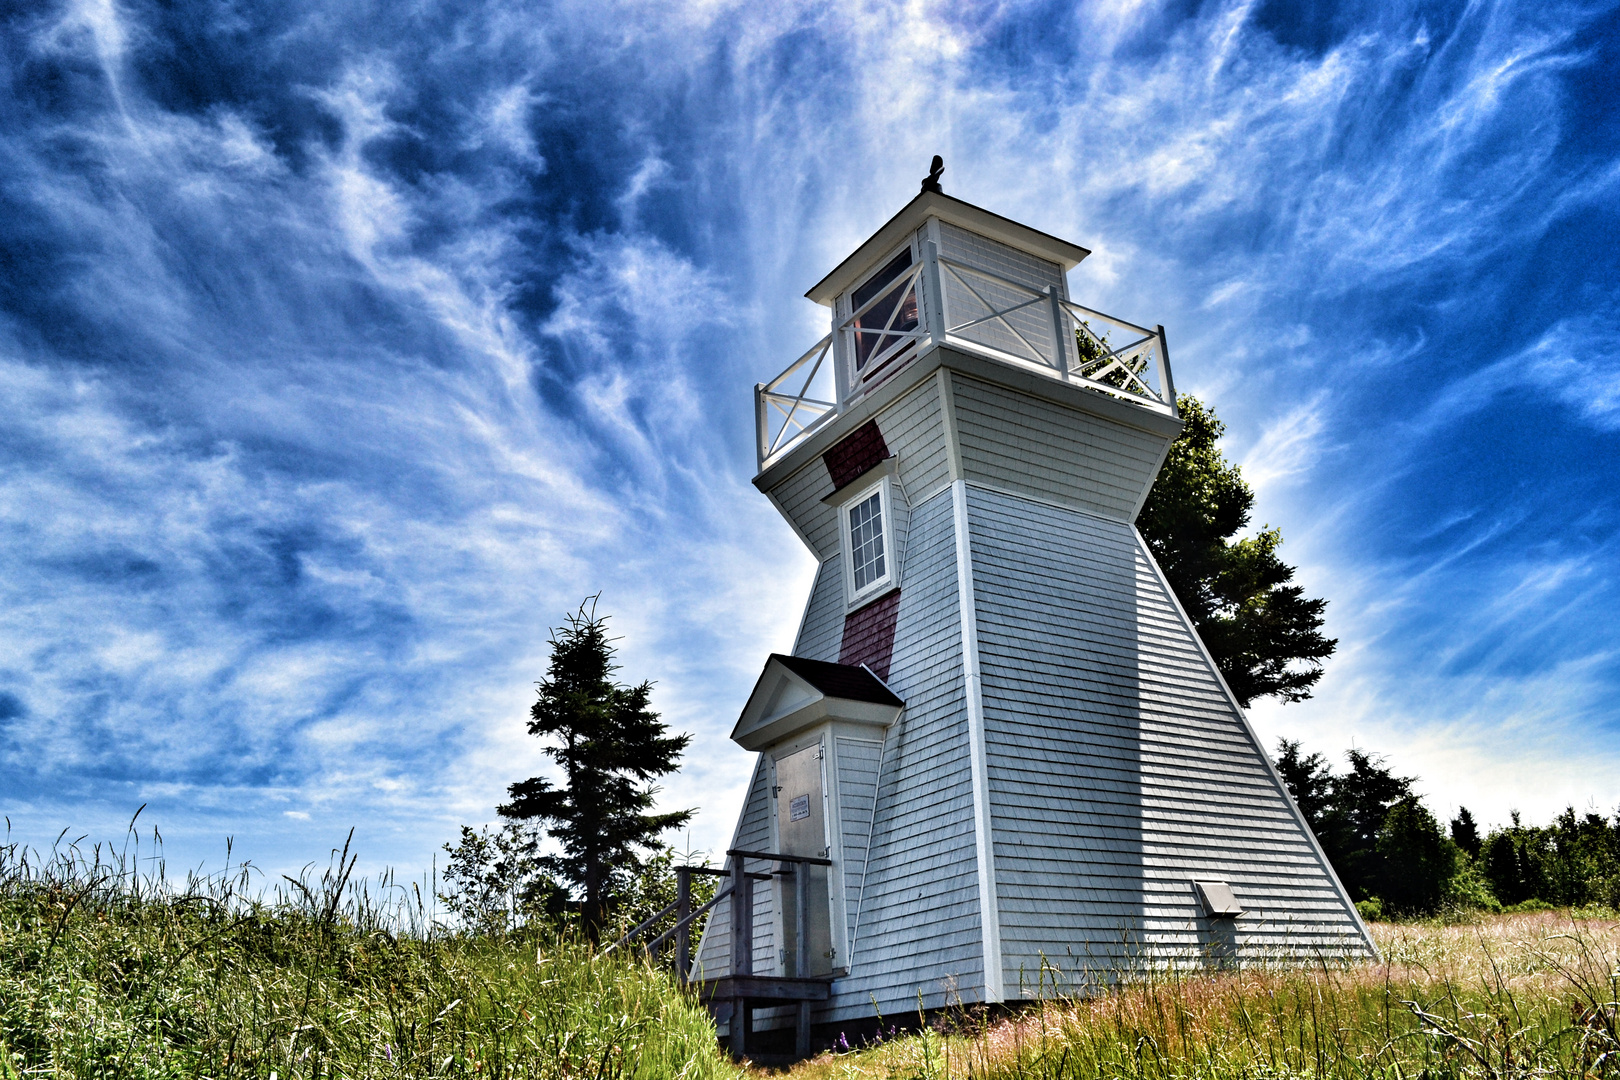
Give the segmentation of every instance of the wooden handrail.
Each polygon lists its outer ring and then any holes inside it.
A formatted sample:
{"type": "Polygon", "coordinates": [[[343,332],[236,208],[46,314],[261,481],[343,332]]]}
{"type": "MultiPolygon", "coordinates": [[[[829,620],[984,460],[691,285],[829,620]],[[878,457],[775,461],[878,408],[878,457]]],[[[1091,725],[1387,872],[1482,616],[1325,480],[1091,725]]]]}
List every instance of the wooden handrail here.
{"type": "Polygon", "coordinates": [[[734,858],[768,860],[772,861],[801,863],[810,865],[833,866],[832,860],[824,858],[784,854],[738,850],[728,850],[727,855],[734,858]]]}
{"type": "Polygon", "coordinates": [[[645,947],[649,950],[654,950],[679,931],[688,927],[693,920],[712,909],[722,900],[730,896],[731,892],[729,887],[723,889],[702,906],[692,911],[668,930],[658,937],[647,943],[645,947]]]}
{"type": "MultiPolygon", "coordinates": [[[[625,933],[604,951],[603,956],[624,946],[666,917],[679,911],[686,911],[690,903],[690,891],[684,879],[686,875],[694,873],[725,877],[732,877],[732,871],[705,867],[676,867],[678,898],[655,914],[625,933]]],[[[650,950],[663,943],[673,933],[688,926],[698,916],[710,910],[722,899],[731,894],[731,886],[723,888],[708,902],[695,911],[689,911],[681,917],[673,928],[647,944],[646,948],[650,950]]],[[[754,881],[770,881],[773,875],[748,871],[742,877],[754,881]]]]}
{"type": "Polygon", "coordinates": [[[620,939],[603,951],[604,956],[629,942],[635,937],[677,910],[681,901],[677,899],[654,915],[624,934],[620,939]]]}

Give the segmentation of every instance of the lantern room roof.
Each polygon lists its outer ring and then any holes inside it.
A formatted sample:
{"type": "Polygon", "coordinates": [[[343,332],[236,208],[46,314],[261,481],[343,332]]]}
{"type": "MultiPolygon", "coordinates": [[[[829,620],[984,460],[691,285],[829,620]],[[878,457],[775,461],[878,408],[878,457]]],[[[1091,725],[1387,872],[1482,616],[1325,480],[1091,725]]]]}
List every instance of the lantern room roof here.
{"type": "Polygon", "coordinates": [[[889,253],[931,216],[1060,264],[1066,272],[1090,254],[1089,250],[943,193],[924,191],[904,207],[833,270],[804,295],[820,304],[831,306],[838,295],[853,284],[880,259],[889,253]]]}

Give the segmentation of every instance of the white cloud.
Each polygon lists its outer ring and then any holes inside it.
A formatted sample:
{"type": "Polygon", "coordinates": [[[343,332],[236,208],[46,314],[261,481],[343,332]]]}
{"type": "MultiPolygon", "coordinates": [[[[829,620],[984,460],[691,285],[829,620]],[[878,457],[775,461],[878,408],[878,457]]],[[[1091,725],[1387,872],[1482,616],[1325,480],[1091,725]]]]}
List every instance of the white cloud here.
{"type": "MultiPolygon", "coordinates": [[[[1368,24],[1320,54],[1280,47],[1251,25],[1252,6],[1229,2],[1177,22],[1158,4],[1092,4],[1054,28],[1076,54],[1004,55],[1002,30],[1031,16],[1021,8],[710,4],[466,8],[443,42],[381,15],[356,29],[336,7],[262,45],[265,65],[300,49],[298,109],[279,99],[186,110],[131,95],[11,143],[8,167],[76,268],[58,282],[90,346],[57,345],[21,312],[0,361],[6,436],[29,448],[29,467],[0,472],[0,521],[53,587],[0,575],[0,671],[30,706],[9,737],[123,797],[223,809],[187,823],[210,842],[225,827],[279,852],[358,819],[386,860],[423,863],[458,822],[485,819],[510,781],[546,768],[521,720],[545,661],[545,629],[597,588],[622,635],[626,677],[657,679],[656,706],[697,740],[665,803],[705,807],[693,838],[711,851],[725,846],[747,764],[725,735],[767,649],[788,647],[813,566],[746,476],[752,465],[750,392],[827,331],[801,293],[912,195],[932,153],[947,156],[946,190],[1095,249],[1073,278],[1081,300],[1169,331],[1179,384],[1212,397],[1307,583],[1330,594],[1343,650],[1317,703],[1277,715],[1328,742],[1347,730],[1438,784],[1494,784],[1530,809],[1557,802],[1600,720],[1609,653],[1597,634],[1556,662],[1523,660],[1524,641],[1589,617],[1568,605],[1608,556],[1527,555],[1467,592],[1468,559],[1524,529],[1525,504],[1446,513],[1412,534],[1445,541],[1427,561],[1360,550],[1369,508],[1396,503],[1416,446],[1458,415],[1509,392],[1551,396],[1603,432],[1616,426],[1613,319],[1588,312],[1528,332],[1529,347],[1445,367],[1434,330],[1489,300],[1489,282],[1454,295],[1434,283],[1506,263],[1556,221],[1605,204],[1613,163],[1553,175],[1565,125],[1559,95],[1584,31],[1575,17],[1526,27],[1510,9],[1476,5],[1437,43],[1410,20],[1368,24]],[[1380,321],[1356,306],[1426,287],[1443,294],[1399,307],[1410,321],[1380,321]],[[90,164],[73,167],[46,151],[70,133],[90,164]],[[1379,379],[1414,389],[1364,414],[1379,379]],[[335,39],[335,68],[299,34],[335,39]]],[[[72,4],[36,48],[94,58],[113,85],[148,31],[114,4],[72,4]]],[[[45,795],[21,793],[17,806],[58,813],[45,795]]]]}
{"type": "Polygon", "coordinates": [[[1265,426],[1260,438],[1242,458],[1240,467],[1246,480],[1260,493],[1268,493],[1274,486],[1307,475],[1325,450],[1322,444],[1326,409],[1324,395],[1319,394],[1315,399],[1299,406],[1265,426]]]}

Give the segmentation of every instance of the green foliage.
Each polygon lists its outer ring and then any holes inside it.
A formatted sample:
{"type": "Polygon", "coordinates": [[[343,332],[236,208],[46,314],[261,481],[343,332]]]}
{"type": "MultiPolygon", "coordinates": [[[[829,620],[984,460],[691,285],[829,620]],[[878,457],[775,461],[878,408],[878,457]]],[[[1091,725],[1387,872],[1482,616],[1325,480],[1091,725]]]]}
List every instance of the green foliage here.
{"type": "Polygon", "coordinates": [[[462,927],[475,931],[498,932],[519,927],[539,917],[561,925],[568,919],[568,894],[540,865],[536,830],[526,822],[506,821],[499,829],[462,827],[460,842],[443,847],[449,856],[438,898],[462,927]]]}
{"type": "Polygon", "coordinates": [[[1365,895],[1379,891],[1379,886],[1390,878],[1385,871],[1385,858],[1378,848],[1379,835],[1392,808],[1412,796],[1413,778],[1395,776],[1380,756],[1352,748],[1345,754],[1351,769],[1333,779],[1333,802],[1322,837],[1324,848],[1353,895],[1365,895]]]}
{"type": "Polygon", "coordinates": [[[1314,753],[1305,758],[1300,756],[1300,743],[1280,740],[1278,757],[1274,763],[1307,823],[1319,838],[1323,833],[1329,813],[1333,807],[1335,793],[1331,769],[1322,753],[1314,753]]]}
{"type": "Polygon", "coordinates": [[[1620,814],[1611,822],[1595,812],[1578,816],[1570,806],[1547,827],[1524,827],[1515,813],[1509,828],[1493,830],[1481,845],[1482,871],[1496,897],[1505,905],[1517,905],[1530,901],[1575,907],[1595,904],[1620,909],[1620,814]]]}
{"type": "Polygon", "coordinates": [[[661,972],[633,955],[602,957],[576,937],[538,921],[516,930],[473,934],[443,930],[423,905],[424,889],[403,889],[386,876],[373,891],[351,883],[341,865],[316,880],[304,876],[268,898],[248,894],[250,870],[174,884],[134,875],[134,856],[110,861],[72,851],[41,863],[12,848],[0,848],[0,1076],[167,1078],[365,1077],[710,1078],[739,1075],[718,1053],[713,1026],[702,1007],[661,972]]]}
{"type": "Polygon", "coordinates": [[[1444,835],[1438,822],[1416,797],[1407,796],[1389,808],[1378,831],[1376,843],[1382,899],[1393,913],[1407,915],[1431,913],[1439,909],[1464,857],[1457,845],[1444,835]]]}
{"type": "Polygon", "coordinates": [[[1301,755],[1299,743],[1280,739],[1276,767],[1294,800],[1354,901],[1378,900],[1381,915],[1427,915],[1442,909],[1529,910],[1518,906],[1531,901],[1565,907],[1597,906],[1620,910],[1620,815],[1612,822],[1593,812],[1580,817],[1569,807],[1547,828],[1524,827],[1515,812],[1510,828],[1494,830],[1481,841],[1476,822],[1465,806],[1450,823],[1449,837],[1412,792],[1414,778],[1395,776],[1379,756],[1355,749],[1348,752],[1349,771],[1336,776],[1322,754],[1301,755]]]}
{"type": "Polygon", "coordinates": [[[1480,860],[1469,856],[1460,846],[1456,850],[1455,872],[1445,886],[1440,905],[1441,910],[1463,918],[1474,912],[1499,912],[1504,909],[1491,890],[1483,873],[1480,860]]]}
{"type": "Polygon", "coordinates": [[[1326,600],[1304,598],[1302,586],[1290,584],[1295,571],[1279,559],[1280,532],[1268,526],[1252,537],[1232,539],[1248,525],[1255,496],[1236,466],[1225,459],[1216,445],[1225,428],[1212,409],[1189,395],[1177,399],[1185,429],[1172,445],[1136,524],[1232,691],[1243,706],[1268,695],[1290,702],[1305,700],[1321,676],[1321,664],[1338,644],[1321,633],[1326,600]]]}
{"type": "MultiPolygon", "coordinates": [[[[691,852],[677,852],[668,846],[647,860],[630,879],[626,888],[616,896],[614,905],[619,927],[625,931],[652,917],[676,901],[678,885],[675,865],[708,866],[710,861],[691,852]]],[[[713,875],[693,874],[689,878],[689,904],[695,909],[708,902],[719,888],[719,879],[713,875]]],[[[643,940],[652,940],[674,926],[679,917],[671,914],[649,928],[643,940]]],[[[689,935],[692,942],[700,940],[708,916],[704,915],[690,925],[689,935]]]]}
{"type": "Polygon", "coordinates": [[[651,682],[632,687],[618,684],[612,676],[618,670],[604,617],[597,617],[592,597],[551,637],[551,662],[530,714],[529,733],[552,741],[544,751],[560,766],[566,781],[560,789],[541,776],[510,785],[511,802],[498,808],[503,819],[541,823],[562,852],[534,856],[534,865],[574,892],[579,899],[584,931],[594,941],[607,923],[613,898],[624,892],[642,864],[642,853],[660,851],[659,835],[688,822],[692,811],[651,814],[656,792],[650,781],[675,770],[691,735],[672,736],[650,707],[651,682]]]}
{"type": "Polygon", "coordinates": [[[1454,843],[1472,859],[1479,856],[1482,844],[1477,825],[1470,811],[1465,807],[1460,807],[1457,815],[1450,823],[1450,835],[1454,843]]]}
{"type": "Polygon", "coordinates": [[[1520,828],[1516,818],[1512,829],[1492,831],[1481,848],[1484,872],[1494,894],[1505,905],[1515,905],[1550,890],[1546,866],[1548,852],[1539,831],[1520,828]]]}
{"type": "Polygon", "coordinates": [[[1355,902],[1355,907],[1364,920],[1368,922],[1382,921],[1385,917],[1384,905],[1379,897],[1370,897],[1355,902]]]}
{"type": "MultiPolygon", "coordinates": [[[[1381,757],[1356,748],[1348,751],[1349,772],[1335,775],[1321,753],[1301,757],[1299,743],[1281,739],[1276,767],[1339,877],[1355,901],[1381,894],[1391,910],[1407,910],[1409,896],[1429,896],[1428,886],[1415,887],[1415,892],[1398,882],[1407,853],[1403,845],[1418,842],[1403,825],[1399,838],[1391,837],[1380,850],[1380,839],[1392,807],[1412,799],[1412,778],[1395,776],[1381,757]]],[[[1432,910],[1421,906],[1409,910],[1432,910]]]]}

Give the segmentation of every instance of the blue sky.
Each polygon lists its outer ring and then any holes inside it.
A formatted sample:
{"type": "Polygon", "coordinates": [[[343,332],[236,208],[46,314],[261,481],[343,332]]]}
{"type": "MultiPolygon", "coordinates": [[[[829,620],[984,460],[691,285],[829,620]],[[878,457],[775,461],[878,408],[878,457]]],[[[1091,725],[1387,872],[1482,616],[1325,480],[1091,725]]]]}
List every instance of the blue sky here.
{"type": "Polygon", "coordinates": [[[17,839],[116,834],[142,802],[176,863],[217,862],[229,834],[241,854],[274,869],[320,860],[352,825],[367,865],[419,871],[460,824],[487,821],[505,786],[544,767],[521,723],[561,615],[597,590],[622,639],[625,678],[657,680],[656,706],[697,739],[666,801],[700,808],[692,844],[724,847],[747,764],[725,737],[767,651],[790,647],[813,564],[752,486],[752,391],[826,331],[824,314],[801,293],[912,195],[932,153],[946,157],[945,190],[1094,249],[1070,281],[1080,302],[1167,329],[1179,387],[1213,403],[1259,496],[1257,521],[1275,524],[1341,645],[1311,703],[1253,710],[1258,730],[1337,756],[1352,744],[1383,752],[1445,812],[1464,802],[1486,821],[1620,803],[1620,500],[1613,480],[1620,465],[1620,18],[1613,4],[1059,4],[173,3],[73,2],[8,6],[0,46],[0,799],[17,839]]]}

